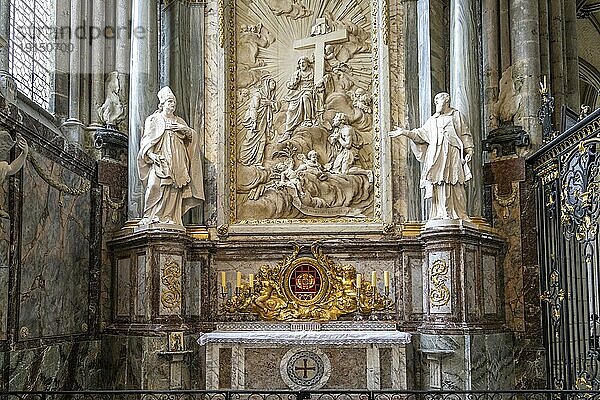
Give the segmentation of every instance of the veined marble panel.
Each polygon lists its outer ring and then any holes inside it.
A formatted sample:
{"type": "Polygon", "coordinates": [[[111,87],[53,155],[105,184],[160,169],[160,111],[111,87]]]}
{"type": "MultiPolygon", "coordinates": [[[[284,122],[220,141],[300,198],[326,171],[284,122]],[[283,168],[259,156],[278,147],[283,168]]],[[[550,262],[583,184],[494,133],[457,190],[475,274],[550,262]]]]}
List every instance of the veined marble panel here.
{"type": "Polygon", "coordinates": [[[248,348],[245,352],[245,365],[253,366],[245,378],[245,384],[247,389],[266,390],[275,390],[280,389],[285,390],[289,389],[283,380],[279,372],[280,368],[280,361],[288,350],[284,348],[248,348]]]}
{"type": "MultiPolygon", "coordinates": [[[[16,391],[21,390],[88,390],[100,387],[100,379],[101,373],[99,360],[101,351],[99,341],[84,341],[80,342],[68,342],[31,349],[16,351],[12,352],[10,359],[10,379],[8,383],[8,390],[16,391]]],[[[0,359],[4,358],[0,352],[0,359]]]]}
{"type": "Polygon", "coordinates": [[[420,314],[423,313],[424,308],[423,305],[425,301],[424,298],[425,294],[423,290],[423,262],[421,258],[411,258],[410,261],[411,281],[412,295],[412,312],[420,314]]]}
{"type": "Polygon", "coordinates": [[[484,305],[484,314],[498,314],[498,285],[496,265],[496,259],[493,255],[483,254],[482,259],[483,287],[484,299],[483,297],[484,305]]]}
{"type": "Polygon", "coordinates": [[[226,200],[221,191],[222,186],[218,188],[219,183],[217,177],[225,172],[217,167],[224,164],[224,149],[226,145],[220,133],[224,131],[223,126],[226,112],[217,112],[217,110],[224,110],[223,72],[224,68],[223,50],[220,46],[219,19],[219,6],[216,0],[207,1],[205,17],[205,26],[204,47],[205,51],[204,70],[205,109],[211,111],[205,113],[204,128],[205,145],[204,149],[205,167],[204,175],[205,183],[205,197],[206,195],[204,222],[209,226],[217,226],[217,204],[221,204],[226,200]]]}
{"type": "Polygon", "coordinates": [[[131,276],[130,272],[131,266],[131,261],[129,257],[117,260],[117,281],[116,286],[117,290],[116,297],[116,316],[129,316],[130,312],[131,290],[131,276]]]}
{"type": "Polygon", "coordinates": [[[467,314],[471,315],[478,313],[477,299],[476,295],[477,289],[476,276],[476,272],[475,272],[478,267],[476,260],[476,250],[469,247],[465,253],[465,262],[464,266],[466,277],[465,281],[465,285],[467,308],[467,314]]]}
{"type": "Polygon", "coordinates": [[[219,356],[218,361],[219,370],[218,368],[218,389],[227,389],[232,388],[232,350],[231,346],[226,348],[217,348],[219,356]]]}
{"type": "Polygon", "coordinates": [[[191,316],[199,316],[201,309],[201,287],[202,279],[201,281],[202,261],[189,261],[185,263],[187,268],[186,279],[186,286],[184,294],[186,301],[186,315],[191,316]]]}
{"type": "Polygon", "coordinates": [[[8,297],[9,269],[6,267],[0,267],[0,340],[6,339],[7,329],[8,304],[8,297]]]}
{"type": "MultiPolygon", "coordinates": [[[[153,337],[104,335],[102,339],[102,354],[101,365],[112,367],[103,369],[102,387],[106,389],[132,389],[165,390],[170,388],[170,367],[169,358],[159,354],[168,348],[167,336],[153,337]]],[[[215,362],[218,371],[218,355],[214,358],[207,354],[205,361],[198,350],[186,355],[182,364],[181,379],[181,385],[183,389],[198,388],[204,383],[198,383],[199,376],[192,376],[191,366],[197,367],[201,364],[206,364],[208,372],[215,362]]],[[[185,337],[184,342],[192,349],[199,349],[195,345],[195,340],[185,337]]],[[[214,386],[208,388],[218,389],[216,381],[214,386]]],[[[204,368],[200,368],[203,374],[204,368]]]]}
{"type": "MultiPolygon", "coordinates": [[[[89,191],[79,195],[71,195],[56,189],[48,184],[29,164],[23,171],[23,199],[26,210],[22,215],[21,265],[19,326],[22,339],[44,336],[55,336],[87,332],[88,298],[88,279],[90,260],[90,232],[91,208],[89,191]]],[[[51,179],[74,189],[80,189],[90,182],[38,154],[33,154],[41,168],[51,179]]]]}
{"type": "Polygon", "coordinates": [[[147,289],[150,285],[149,282],[151,279],[151,274],[147,272],[148,266],[146,261],[147,259],[145,254],[141,254],[137,256],[137,263],[136,267],[137,272],[137,276],[136,307],[136,315],[142,317],[150,315],[148,298],[147,293],[147,289]]]}

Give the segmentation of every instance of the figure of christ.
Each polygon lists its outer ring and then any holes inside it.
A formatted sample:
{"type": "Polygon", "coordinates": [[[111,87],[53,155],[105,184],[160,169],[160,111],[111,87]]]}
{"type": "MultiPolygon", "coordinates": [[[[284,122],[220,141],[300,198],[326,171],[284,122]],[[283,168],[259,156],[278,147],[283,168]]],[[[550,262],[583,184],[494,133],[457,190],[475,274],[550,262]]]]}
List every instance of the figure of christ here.
{"type": "Polygon", "coordinates": [[[314,73],[310,59],[304,56],[299,58],[296,71],[290,80],[287,84],[287,88],[291,90],[287,99],[288,103],[288,108],[286,114],[285,130],[278,142],[280,143],[290,139],[292,134],[299,126],[308,127],[312,126],[316,119],[316,112],[314,92],[314,73]]]}

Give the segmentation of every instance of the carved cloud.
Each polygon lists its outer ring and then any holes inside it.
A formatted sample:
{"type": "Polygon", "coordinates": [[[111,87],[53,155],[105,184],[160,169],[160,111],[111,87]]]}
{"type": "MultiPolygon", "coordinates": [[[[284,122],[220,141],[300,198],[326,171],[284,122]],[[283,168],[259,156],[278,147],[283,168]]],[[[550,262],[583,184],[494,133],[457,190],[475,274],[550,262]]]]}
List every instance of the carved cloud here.
{"type": "Polygon", "coordinates": [[[308,9],[298,0],[266,0],[267,4],[273,13],[278,16],[284,15],[295,20],[307,17],[313,14],[313,11],[308,9]]]}

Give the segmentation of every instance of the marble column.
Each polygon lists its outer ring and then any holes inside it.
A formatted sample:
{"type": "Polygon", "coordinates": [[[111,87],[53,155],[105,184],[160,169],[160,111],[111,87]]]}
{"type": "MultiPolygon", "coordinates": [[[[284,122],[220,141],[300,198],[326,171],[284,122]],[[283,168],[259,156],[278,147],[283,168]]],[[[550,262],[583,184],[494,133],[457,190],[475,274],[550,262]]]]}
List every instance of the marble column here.
{"type": "Polygon", "coordinates": [[[92,126],[102,126],[97,110],[101,107],[104,102],[105,68],[105,46],[106,42],[104,34],[106,12],[105,11],[105,1],[100,2],[93,2],[92,14],[91,41],[91,101],[90,120],[92,126]]]}
{"type": "Polygon", "coordinates": [[[76,143],[83,146],[84,138],[84,134],[83,125],[80,119],[81,111],[81,87],[83,44],[83,40],[79,38],[84,28],[82,19],[83,11],[82,1],[73,0],[71,3],[70,26],[71,30],[70,47],[71,49],[69,61],[69,84],[68,107],[68,117],[64,124],[61,126],[61,130],[69,142],[76,143]]]}
{"type": "Polygon", "coordinates": [[[475,148],[471,165],[473,176],[467,187],[467,210],[470,216],[482,216],[483,183],[482,178],[482,161],[480,99],[480,85],[481,77],[479,72],[478,45],[479,41],[476,22],[478,13],[477,1],[473,0],[452,0],[450,8],[450,87],[451,105],[463,113],[467,117],[473,138],[475,148]]]}
{"type": "Polygon", "coordinates": [[[522,92],[527,94],[522,100],[523,114],[521,121],[524,129],[530,136],[532,150],[536,149],[542,142],[541,126],[537,116],[541,101],[539,92],[540,70],[540,50],[538,33],[539,29],[538,14],[538,4],[530,0],[510,0],[511,30],[512,34],[511,39],[512,59],[521,61],[519,74],[523,81],[522,92]]]}
{"type": "MultiPolygon", "coordinates": [[[[204,132],[204,100],[205,90],[204,83],[205,75],[204,71],[205,19],[205,1],[191,0],[189,3],[189,42],[188,46],[189,52],[189,88],[190,92],[189,99],[189,116],[190,126],[197,131],[203,144],[202,149],[206,148],[204,132]]],[[[195,224],[201,224],[204,220],[203,204],[191,210],[190,210],[188,223],[195,224]]],[[[208,168],[205,166],[204,171],[208,168]]],[[[204,155],[202,157],[204,161],[204,155]]]]}
{"type": "Polygon", "coordinates": [[[498,0],[483,0],[482,10],[483,48],[483,70],[484,100],[486,105],[484,109],[484,125],[486,138],[490,130],[496,127],[491,124],[491,113],[493,105],[498,97],[500,73],[500,43],[499,8],[498,0]]]}
{"type": "Polygon", "coordinates": [[[566,101],[570,108],[577,112],[580,106],[579,83],[579,68],[577,38],[577,26],[576,3],[572,1],[564,1],[564,31],[565,46],[564,50],[566,57],[566,69],[567,73],[566,88],[566,101]]]}
{"type": "Polygon", "coordinates": [[[10,104],[16,100],[16,85],[10,72],[9,59],[10,18],[10,0],[0,0],[0,95],[4,97],[10,104]]]}
{"type": "Polygon", "coordinates": [[[367,390],[380,390],[381,386],[381,376],[380,359],[379,348],[375,345],[369,345],[366,349],[367,377],[367,390]]]}
{"type": "Polygon", "coordinates": [[[155,111],[158,103],[156,96],[158,89],[158,41],[157,8],[154,0],[134,0],[132,6],[132,31],[129,97],[129,144],[128,163],[129,167],[128,210],[128,219],[142,218],[144,204],[144,191],[137,170],[137,156],[145,118],[155,111]]]}
{"type": "Polygon", "coordinates": [[[430,38],[430,13],[429,15],[430,4],[430,0],[417,0],[418,31],[419,77],[419,121],[418,125],[421,126],[431,115],[432,108],[431,85],[431,61],[430,38]]]}
{"type": "MultiPolygon", "coordinates": [[[[130,0],[116,0],[116,6],[115,25],[117,30],[116,34],[115,51],[115,69],[119,74],[119,82],[121,86],[120,95],[122,103],[125,105],[129,104],[129,79],[130,65],[129,67],[130,57],[131,32],[128,34],[124,33],[129,24],[131,12],[130,0]]],[[[119,125],[120,129],[123,133],[128,133],[128,126],[127,115],[119,125]]]]}
{"type": "Polygon", "coordinates": [[[499,33],[500,47],[501,51],[500,56],[501,60],[500,65],[501,66],[500,70],[503,71],[512,64],[510,48],[511,48],[511,40],[510,17],[510,9],[509,0],[498,0],[499,20],[499,33]]]}

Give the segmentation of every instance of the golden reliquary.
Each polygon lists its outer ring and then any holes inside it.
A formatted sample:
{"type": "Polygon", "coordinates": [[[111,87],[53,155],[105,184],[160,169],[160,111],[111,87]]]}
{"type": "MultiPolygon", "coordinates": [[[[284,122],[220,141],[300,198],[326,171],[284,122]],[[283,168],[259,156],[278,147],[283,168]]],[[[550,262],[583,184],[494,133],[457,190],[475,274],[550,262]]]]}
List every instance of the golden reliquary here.
{"type": "Polygon", "coordinates": [[[389,297],[389,273],[384,271],[384,294],[378,292],[376,271],[372,272],[371,281],[363,280],[362,275],[357,273],[353,265],[335,265],[317,244],[311,247],[312,256],[300,256],[301,247],[295,244],[293,253],[285,258],[274,266],[262,265],[257,274],[248,274],[248,281],[242,281],[241,272],[237,272],[235,291],[230,294],[227,288],[226,272],[221,272],[221,294],[223,298],[222,308],[225,313],[246,314],[256,314],[261,320],[272,321],[327,321],[336,320],[343,315],[356,313],[359,318],[363,315],[370,315],[375,311],[388,311],[393,307],[389,297]]]}

